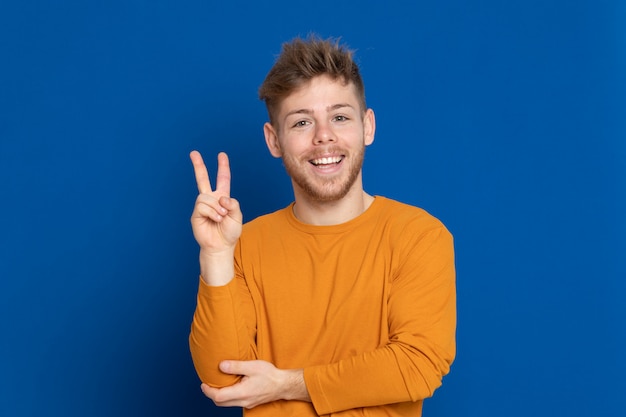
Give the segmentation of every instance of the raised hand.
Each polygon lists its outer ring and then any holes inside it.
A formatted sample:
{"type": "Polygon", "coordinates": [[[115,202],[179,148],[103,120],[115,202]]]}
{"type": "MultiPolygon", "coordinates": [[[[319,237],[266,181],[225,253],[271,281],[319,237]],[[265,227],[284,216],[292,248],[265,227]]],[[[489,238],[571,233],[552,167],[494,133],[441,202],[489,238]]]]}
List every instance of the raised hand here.
{"type": "Polygon", "coordinates": [[[230,197],[230,187],[231,177],[228,156],[224,153],[218,154],[218,166],[215,191],[212,189],[207,169],[200,153],[193,150],[190,155],[199,192],[191,218],[194,236],[200,247],[200,264],[202,278],[210,285],[223,285],[233,278],[233,260],[234,250],[242,229],[242,215],[238,201],[230,197]]]}

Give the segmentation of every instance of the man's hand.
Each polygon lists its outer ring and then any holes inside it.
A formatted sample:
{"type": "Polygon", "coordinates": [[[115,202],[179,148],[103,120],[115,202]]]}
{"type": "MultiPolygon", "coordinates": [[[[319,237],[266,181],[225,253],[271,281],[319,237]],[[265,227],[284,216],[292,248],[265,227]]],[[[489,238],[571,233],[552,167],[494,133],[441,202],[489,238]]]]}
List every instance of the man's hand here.
{"type": "Polygon", "coordinates": [[[224,285],[233,278],[233,257],[236,244],[241,234],[242,226],[242,215],[238,201],[230,197],[230,187],[231,177],[228,156],[224,153],[218,154],[218,167],[215,191],[212,190],[207,169],[199,152],[193,151],[190,156],[194,169],[199,194],[197,198],[191,220],[194,236],[200,247],[200,264],[202,278],[210,285],[224,285]]]}
{"type": "Polygon", "coordinates": [[[224,361],[220,363],[220,370],[224,373],[243,376],[241,380],[235,385],[219,389],[211,387],[205,384],[201,386],[203,392],[208,398],[212,399],[217,406],[228,407],[236,406],[250,409],[259,405],[279,400],[288,400],[311,401],[303,379],[303,370],[282,370],[277,368],[269,362],[258,360],[253,361],[224,361]]]}

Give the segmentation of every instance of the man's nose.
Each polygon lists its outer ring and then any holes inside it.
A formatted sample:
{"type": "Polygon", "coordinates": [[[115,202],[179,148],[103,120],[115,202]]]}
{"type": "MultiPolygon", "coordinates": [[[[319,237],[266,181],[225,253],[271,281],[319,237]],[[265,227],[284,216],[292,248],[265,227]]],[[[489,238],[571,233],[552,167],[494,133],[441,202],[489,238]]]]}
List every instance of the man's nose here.
{"type": "Polygon", "coordinates": [[[316,126],[314,141],[315,144],[323,144],[323,143],[336,141],[335,135],[329,123],[318,123],[316,126]]]}

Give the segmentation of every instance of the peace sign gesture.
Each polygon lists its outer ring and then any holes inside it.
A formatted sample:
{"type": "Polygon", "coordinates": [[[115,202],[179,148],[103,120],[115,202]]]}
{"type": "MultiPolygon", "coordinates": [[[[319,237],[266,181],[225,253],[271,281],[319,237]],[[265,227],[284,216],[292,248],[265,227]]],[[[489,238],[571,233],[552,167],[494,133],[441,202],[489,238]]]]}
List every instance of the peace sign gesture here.
{"type": "Polygon", "coordinates": [[[212,190],[207,168],[200,153],[193,150],[190,155],[199,192],[191,218],[191,222],[194,236],[200,247],[200,262],[202,278],[210,285],[221,285],[232,279],[233,257],[236,244],[241,234],[242,226],[242,215],[238,201],[230,197],[230,189],[231,177],[228,156],[223,152],[218,154],[218,166],[215,190],[212,190]]]}

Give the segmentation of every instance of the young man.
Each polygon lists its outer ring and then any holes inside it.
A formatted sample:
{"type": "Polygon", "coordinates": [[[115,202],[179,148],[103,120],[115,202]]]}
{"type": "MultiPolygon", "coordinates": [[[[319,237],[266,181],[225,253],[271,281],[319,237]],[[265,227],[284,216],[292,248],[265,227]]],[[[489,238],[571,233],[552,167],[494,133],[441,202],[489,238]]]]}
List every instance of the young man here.
{"type": "Polygon", "coordinates": [[[362,166],[365,147],[374,141],[375,113],[366,107],[363,83],[351,53],[338,43],[312,38],[288,42],[260,89],[260,96],[266,103],[270,120],[263,128],[270,154],[281,159],[292,180],[295,201],[286,208],[244,224],[238,202],[230,196],[230,171],[227,155],[219,154],[215,191],[211,186],[206,167],[199,152],[191,152],[199,193],[191,220],[195,237],[200,247],[200,280],[197,305],[190,336],[190,349],[205,394],[220,406],[244,406],[246,416],[421,416],[423,398],[430,397],[448,371],[455,355],[455,278],[452,236],[440,222],[421,209],[364,192],[362,181],[362,166]]]}

